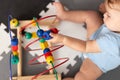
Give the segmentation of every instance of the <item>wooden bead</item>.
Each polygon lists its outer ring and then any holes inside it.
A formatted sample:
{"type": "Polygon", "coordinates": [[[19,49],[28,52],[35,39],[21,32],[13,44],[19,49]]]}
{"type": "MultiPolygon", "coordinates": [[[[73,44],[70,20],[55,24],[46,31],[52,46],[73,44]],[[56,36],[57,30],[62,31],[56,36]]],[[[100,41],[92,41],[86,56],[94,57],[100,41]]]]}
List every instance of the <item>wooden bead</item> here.
{"type": "Polygon", "coordinates": [[[49,30],[53,33],[57,34],[58,32],[57,28],[52,28],[49,30]]]}
{"type": "Polygon", "coordinates": [[[18,49],[18,45],[14,46],[11,46],[12,50],[13,51],[17,51],[18,49]]]}
{"type": "Polygon", "coordinates": [[[16,51],[14,51],[12,52],[15,57],[15,55],[18,56],[18,52],[16,51]]]}
{"type": "Polygon", "coordinates": [[[11,61],[12,64],[16,64],[20,61],[19,60],[18,56],[12,56],[11,61]]]}
{"type": "Polygon", "coordinates": [[[46,30],[43,34],[45,40],[48,40],[52,38],[50,35],[50,30],[47,31],[46,30]]]}
{"type": "Polygon", "coordinates": [[[46,59],[48,56],[52,56],[52,53],[51,53],[49,48],[45,48],[43,51],[43,52],[45,56],[46,59]]]}
{"type": "Polygon", "coordinates": [[[52,54],[53,53],[49,52],[45,54],[44,55],[46,59],[48,56],[52,56],[52,54]]]}
{"type": "Polygon", "coordinates": [[[41,29],[37,31],[37,35],[39,38],[43,37],[43,35],[44,31],[41,29]]]}
{"type": "Polygon", "coordinates": [[[18,45],[18,39],[17,38],[13,38],[11,41],[11,45],[14,46],[18,45]]]}
{"type": "Polygon", "coordinates": [[[43,50],[48,47],[48,43],[46,41],[42,43],[40,43],[40,46],[42,50],[43,50]]]}
{"type": "Polygon", "coordinates": [[[14,27],[17,27],[19,25],[19,21],[15,18],[11,20],[10,21],[10,25],[14,27]]]}
{"type": "Polygon", "coordinates": [[[49,64],[51,63],[49,62],[54,62],[54,60],[53,56],[49,56],[46,58],[46,62],[49,64]]]}
{"type": "Polygon", "coordinates": [[[46,48],[43,50],[44,54],[51,51],[50,50],[49,48],[48,48],[46,48]]]}
{"type": "Polygon", "coordinates": [[[37,32],[33,32],[32,34],[32,38],[37,38],[38,37],[36,33],[37,32]]]}
{"type": "Polygon", "coordinates": [[[33,20],[35,19],[31,20],[32,24],[32,26],[36,26],[35,20],[33,20]]]}
{"type": "Polygon", "coordinates": [[[44,43],[45,41],[45,39],[43,38],[39,40],[40,43],[44,43]]]}
{"type": "Polygon", "coordinates": [[[26,32],[25,35],[26,40],[27,39],[31,39],[32,38],[32,34],[30,32],[26,32]]]}

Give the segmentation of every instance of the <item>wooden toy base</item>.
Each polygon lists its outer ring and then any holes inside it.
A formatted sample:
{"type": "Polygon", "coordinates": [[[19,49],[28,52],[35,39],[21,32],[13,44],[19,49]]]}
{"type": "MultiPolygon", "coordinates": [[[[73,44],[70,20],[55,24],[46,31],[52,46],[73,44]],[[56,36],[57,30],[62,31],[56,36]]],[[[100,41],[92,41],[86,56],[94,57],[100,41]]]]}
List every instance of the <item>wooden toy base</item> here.
{"type": "MultiPolygon", "coordinates": [[[[47,75],[44,75],[37,77],[38,78],[34,80],[56,80],[55,75],[51,74],[47,75]]],[[[19,77],[13,77],[13,80],[32,80],[30,79],[34,76],[23,76],[19,77]]],[[[58,80],[61,80],[61,76],[62,75],[58,74],[58,80]]]]}

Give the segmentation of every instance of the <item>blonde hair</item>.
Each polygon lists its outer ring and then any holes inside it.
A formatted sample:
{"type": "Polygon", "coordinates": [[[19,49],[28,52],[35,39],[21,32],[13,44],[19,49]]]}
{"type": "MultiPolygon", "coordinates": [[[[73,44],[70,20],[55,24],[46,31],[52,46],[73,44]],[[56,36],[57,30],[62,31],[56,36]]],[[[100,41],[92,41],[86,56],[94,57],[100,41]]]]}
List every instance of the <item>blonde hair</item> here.
{"type": "Polygon", "coordinates": [[[111,8],[113,8],[119,10],[120,10],[120,0],[105,0],[106,4],[111,8]]]}

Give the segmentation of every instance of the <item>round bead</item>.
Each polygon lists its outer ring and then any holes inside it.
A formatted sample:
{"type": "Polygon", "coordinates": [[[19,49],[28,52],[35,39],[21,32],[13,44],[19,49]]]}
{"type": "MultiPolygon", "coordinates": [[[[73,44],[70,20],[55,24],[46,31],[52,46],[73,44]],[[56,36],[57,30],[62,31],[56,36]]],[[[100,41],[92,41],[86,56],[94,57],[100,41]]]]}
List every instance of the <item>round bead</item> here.
{"type": "Polygon", "coordinates": [[[16,56],[14,55],[18,56],[18,52],[17,51],[13,51],[13,55],[16,56]]]}
{"type": "Polygon", "coordinates": [[[44,54],[51,51],[50,50],[49,48],[48,48],[46,48],[43,50],[44,54]]]}
{"type": "Polygon", "coordinates": [[[16,64],[20,61],[19,60],[18,56],[12,56],[11,61],[12,64],[16,64]]]}
{"type": "Polygon", "coordinates": [[[15,18],[11,20],[10,21],[10,25],[14,27],[17,27],[19,24],[18,20],[15,18]]]}
{"type": "Polygon", "coordinates": [[[49,30],[53,33],[57,34],[58,32],[57,28],[52,28],[49,30]]]}
{"type": "Polygon", "coordinates": [[[48,56],[52,56],[52,54],[53,53],[49,52],[45,54],[44,55],[46,59],[48,56]]]}
{"type": "Polygon", "coordinates": [[[42,43],[40,43],[40,46],[42,50],[43,50],[48,47],[48,43],[46,41],[42,43]]]}
{"type": "Polygon", "coordinates": [[[43,51],[45,58],[49,57],[47,56],[52,56],[52,53],[51,53],[49,48],[45,48],[43,51]]]}
{"type": "Polygon", "coordinates": [[[27,39],[31,39],[32,38],[32,34],[30,32],[26,32],[25,35],[26,40],[27,39]]]}
{"type": "Polygon", "coordinates": [[[50,35],[50,30],[46,31],[45,31],[43,35],[46,41],[47,40],[48,40],[52,38],[50,35]]]}
{"type": "Polygon", "coordinates": [[[43,38],[39,40],[42,44],[43,43],[45,42],[45,39],[43,38]]]}
{"type": "Polygon", "coordinates": [[[44,31],[40,29],[40,30],[37,31],[37,36],[41,38],[42,36],[43,38],[43,35],[44,31]]]}
{"type": "Polygon", "coordinates": [[[11,46],[12,50],[13,51],[17,51],[18,49],[18,45],[14,46],[11,46]]]}
{"type": "Polygon", "coordinates": [[[18,45],[18,39],[17,38],[13,38],[11,41],[11,45],[14,46],[18,45]]]}
{"type": "Polygon", "coordinates": [[[32,34],[32,38],[37,38],[38,37],[36,33],[37,32],[33,32],[32,34]]]}

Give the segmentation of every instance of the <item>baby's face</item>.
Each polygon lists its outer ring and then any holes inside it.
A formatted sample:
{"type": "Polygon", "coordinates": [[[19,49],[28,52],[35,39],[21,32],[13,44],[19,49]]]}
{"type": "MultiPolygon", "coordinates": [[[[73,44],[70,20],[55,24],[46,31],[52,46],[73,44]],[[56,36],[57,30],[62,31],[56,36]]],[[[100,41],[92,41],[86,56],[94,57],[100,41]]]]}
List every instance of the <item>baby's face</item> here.
{"type": "Polygon", "coordinates": [[[105,8],[106,6],[106,12],[104,14],[104,20],[103,18],[105,25],[106,23],[106,25],[110,30],[120,32],[120,8],[119,10],[113,7],[114,8],[110,8],[106,3],[105,8]]]}

